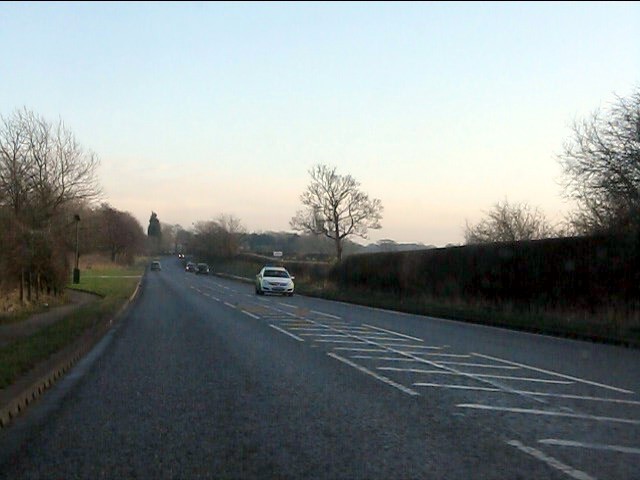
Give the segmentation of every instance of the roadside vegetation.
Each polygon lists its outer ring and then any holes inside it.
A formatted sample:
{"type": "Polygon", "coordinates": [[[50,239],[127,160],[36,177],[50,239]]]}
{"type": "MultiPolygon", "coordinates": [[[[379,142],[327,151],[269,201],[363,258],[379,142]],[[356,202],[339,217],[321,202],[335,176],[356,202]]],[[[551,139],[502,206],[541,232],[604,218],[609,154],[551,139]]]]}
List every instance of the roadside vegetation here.
{"type": "Polygon", "coordinates": [[[43,328],[35,333],[26,337],[20,337],[0,348],[0,389],[5,388],[40,362],[45,360],[55,353],[70,345],[91,328],[96,328],[113,317],[133,293],[145,268],[147,261],[145,257],[135,261],[134,265],[121,267],[106,263],[92,266],[90,270],[83,270],[80,283],[69,287],[96,294],[100,296],[96,301],[82,306],[59,321],[43,328]]]}

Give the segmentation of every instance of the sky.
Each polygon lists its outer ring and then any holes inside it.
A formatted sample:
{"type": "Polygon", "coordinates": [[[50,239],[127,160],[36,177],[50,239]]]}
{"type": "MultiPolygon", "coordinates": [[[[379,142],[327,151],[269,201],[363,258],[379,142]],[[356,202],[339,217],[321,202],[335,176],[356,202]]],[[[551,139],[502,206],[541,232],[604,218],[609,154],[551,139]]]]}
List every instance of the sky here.
{"type": "Polygon", "coordinates": [[[465,223],[476,224],[497,201],[523,202],[540,209],[552,222],[560,222],[575,205],[563,196],[562,173],[558,158],[574,123],[640,86],[640,2],[231,2],[0,2],[0,116],[24,107],[55,123],[61,118],[85,149],[97,153],[104,201],[135,216],[146,229],[152,210],[163,223],[191,228],[194,223],[226,214],[238,217],[248,232],[291,231],[289,221],[301,207],[300,196],[310,182],[309,171],[316,163],[336,167],[339,174],[352,175],[370,197],[380,199],[384,208],[381,230],[370,230],[364,244],[382,239],[439,246],[464,243],[465,223]]]}

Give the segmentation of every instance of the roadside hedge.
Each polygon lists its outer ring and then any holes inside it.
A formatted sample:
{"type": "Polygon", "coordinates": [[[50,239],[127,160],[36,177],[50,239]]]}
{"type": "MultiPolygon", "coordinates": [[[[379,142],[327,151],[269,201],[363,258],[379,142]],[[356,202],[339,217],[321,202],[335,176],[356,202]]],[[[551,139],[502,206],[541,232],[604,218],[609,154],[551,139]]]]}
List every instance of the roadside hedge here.
{"type": "Polygon", "coordinates": [[[612,304],[636,304],[640,298],[639,240],[635,236],[593,236],[560,238],[529,241],[473,245],[404,252],[392,252],[351,255],[330,270],[329,277],[340,286],[382,290],[404,296],[424,294],[439,298],[458,298],[488,300],[497,303],[534,304],[557,307],[580,307],[592,309],[612,304]]]}

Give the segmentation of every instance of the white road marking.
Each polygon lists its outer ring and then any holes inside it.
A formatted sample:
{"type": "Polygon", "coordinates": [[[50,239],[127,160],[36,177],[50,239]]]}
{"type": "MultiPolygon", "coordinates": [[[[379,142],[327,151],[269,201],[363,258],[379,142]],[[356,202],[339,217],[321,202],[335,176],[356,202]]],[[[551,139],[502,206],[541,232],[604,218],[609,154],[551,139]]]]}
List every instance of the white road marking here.
{"type": "Polygon", "coordinates": [[[432,353],[418,353],[419,355],[428,356],[434,356],[452,358],[470,358],[470,355],[462,354],[458,354],[438,353],[434,352],[432,353]]]}
{"type": "MultiPolygon", "coordinates": [[[[615,403],[636,405],[640,405],[639,401],[624,400],[599,397],[584,396],[569,394],[564,394],[541,392],[516,390],[515,393],[537,396],[572,399],[578,400],[604,402],[605,403],[615,403]]],[[[420,383],[419,386],[423,387],[430,387],[456,389],[473,390],[491,392],[495,392],[510,393],[497,388],[482,387],[448,384],[424,383],[420,383]]],[[[379,367],[378,370],[390,370],[405,371],[419,373],[430,373],[428,371],[417,369],[404,369],[392,367],[379,367]]],[[[413,386],[418,386],[415,382],[413,386]]]]}
{"type": "Polygon", "coordinates": [[[241,312],[255,319],[260,319],[260,317],[249,312],[245,310],[241,310],[241,312]]]}
{"type": "MultiPolygon", "coordinates": [[[[385,357],[369,355],[356,355],[351,357],[355,359],[368,359],[384,361],[410,362],[417,362],[417,360],[411,358],[401,357],[385,357]]],[[[451,373],[450,371],[445,373],[451,373]]],[[[389,352],[384,352],[387,353],[389,352]]]]}
{"type": "Polygon", "coordinates": [[[385,350],[369,348],[363,348],[343,347],[335,347],[334,350],[362,352],[376,352],[383,353],[387,351],[385,350]]]}
{"type": "Polygon", "coordinates": [[[304,342],[304,339],[301,338],[283,329],[278,327],[279,326],[273,325],[271,323],[270,327],[275,329],[297,340],[297,341],[304,342]]]}
{"type": "Polygon", "coordinates": [[[580,448],[600,450],[610,451],[640,455],[640,448],[628,447],[624,446],[601,444],[582,443],[582,442],[573,441],[557,439],[542,439],[537,442],[544,444],[558,446],[575,447],[580,448]]]}
{"type": "Polygon", "coordinates": [[[571,376],[535,367],[490,356],[476,353],[471,354],[479,357],[504,363],[536,371],[569,379],[582,383],[600,387],[628,394],[633,394],[634,392],[616,387],[571,376]]]}
{"type": "Polygon", "coordinates": [[[328,334],[308,333],[301,333],[300,336],[310,336],[322,338],[329,338],[333,337],[344,338],[348,338],[343,334],[328,334]]]}
{"type": "Polygon", "coordinates": [[[225,306],[226,305],[227,306],[235,309],[236,307],[236,306],[227,302],[223,302],[225,306]]]}
{"type": "Polygon", "coordinates": [[[501,407],[479,404],[458,404],[457,407],[483,410],[502,411],[517,413],[537,415],[561,417],[590,420],[636,425],[640,425],[640,420],[612,417],[598,416],[555,411],[517,408],[501,407]]]}
{"type": "MultiPolygon", "coordinates": [[[[408,342],[409,340],[400,339],[391,337],[384,337],[370,336],[372,335],[376,335],[375,333],[373,334],[369,332],[362,332],[362,338],[368,339],[381,342],[391,341],[402,342],[408,342]]],[[[410,345],[404,344],[397,344],[400,346],[408,346],[410,345]]],[[[379,335],[383,335],[385,334],[381,334],[379,335]]]]}
{"type": "Polygon", "coordinates": [[[289,308],[298,308],[297,306],[289,304],[282,302],[278,302],[278,304],[282,305],[289,308]]]}
{"type": "Polygon", "coordinates": [[[414,337],[397,332],[366,324],[363,324],[363,326],[377,330],[388,333],[405,338],[421,342],[423,342],[423,340],[419,338],[414,337]]]}
{"type": "MultiPolygon", "coordinates": [[[[479,378],[473,374],[461,371],[453,367],[445,365],[441,362],[436,362],[412,354],[404,353],[406,352],[392,347],[394,346],[407,347],[407,345],[393,345],[378,343],[374,341],[363,339],[357,335],[339,330],[333,326],[327,325],[310,319],[306,319],[311,323],[318,325],[324,325],[328,328],[358,341],[337,340],[316,340],[316,342],[327,343],[347,343],[364,344],[372,346],[385,348],[387,351],[410,358],[420,363],[425,363],[437,368],[455,373],[477,381],[482,383],[489,384],[508,392],[517,393],[516,390],[506,385],[501,384],[489,379],[479,378]]],[[[549,402],[529,395],[518,393],[521,395],[533,401],[544,404],[549,402]]],[[[271,307],[275,311],[283,313],[287,312],[271,307]]]]}
{"type": "Polygon", "coordinates": [[[341,320],[343,319],[339,316],[333,315],[318,311],[314,310],[311,310],[311,313],[315,313],[315,314],[323,316],[337,320],[341,320]]]}
{"type": "MultiPolygon", "coordinates": [[[[319,340],[315,340],[316,342],[325,343],[344,343],[359,344],[363,344],[367,343],[359,340],[335,340],[325,339],[321,339],[319,340]]],[[[349,337],[344,337],[347,338],[349,337]]]]}
{"type": "Polygon", "coordinates": [[[522,443],[516,440],[511,440],[507,442],[507,444],[516,448],[523,452],[528,454],[541,461],[553,468],[560,471],[565,474],[576,480],[595,480],[595,478],[582,471],[576,469],[565,464],[554,458],[549,456],[537,449],[523,445],[522,443]]]}
{"type": "Polygon", "coordinates": [[[220,299],[214,296],[211,296],[212,299],[219,302],[221,301],[220,299]]]}
{"type": "MultiPolygon", "coordinates": [[[[483,374],[477,374],[476,376],[480,378],[492,378],[506,380],[515,380],[541,383],[564,384],[573,384],[574,382],[558,380],[551,380],[532,378],[519,377],[495,375],[483,374]]],[[[407,369],[405,369],[394,367],[378,367],[378,370],[392,371],[439,375],[453,375],[458,376],[459,374],[451,372],[440,370],[407,369]]],[[[421,383],[414,383],[415,386],[431,386],[431,384],[421,383]]],[[[350,358],[376,358],[369,356],[353,356],[350,358]]],[[[500,391],[499,389],[491,390],[482,390],[487,391],[500,391]]],[[[524,393],[526,392],[517,390],[513,392],[524,393]]]]}
{"type": "Polygon", "coordinates": [[[331,352],[327,354],[329,356],[354,368],[355,368],[361,372],[371,376],[376,379],[397,389],[403,392],[413,396],[417,396],[420,394],[414,390],[413,390],[395,382],[388,378],[377,374],[355,363],[336,354],[331,352]]]}
{"type": "Polygon", "coordinates": [[[447,361],[442,361],[441,364],[452,365],[465,366],[472,367],[485,368],[496,369],[517,370],[521,368],[519,367],[505,365],[501,365],[481,364],[465,362],[447,361]]]}
{"type": "MultiPolygon", "coordinates": [[[[490,378],[506,380],[510,380],[530,382],[538,383],[567,385],[575,383],[575,382],[563,380],[552,380],[535,378],[521,377],[510,376],[500,375],[479,374],[475,375],[480,378],[490,378]]],[[[456,375],[449,372],[435,371],[430,372],[424,372],[426,373],[437,374],[452,375],[456,375]]],[[[523,392],[520,390],[516,390],[516,392],[523,392]]]]}
{"type": "Polygon", "coordinates": [[[309,325],[307,324],[300,324],[302,325],[300,326],[288,327],[292,330],[299,331],[305,331],[314,332],[312,331],[320,332],[324,332],[328,331],[326,327],[316,327],[302,326],[303,325],[309,325]]]}
{"type": "Polygon", "coordinates": [[[422,383],[418,384],[414,383],[414,386],[429,387],[446,388],[455,389],[470,390],[477,391],[496,392],[500,392],[501,390],[497,388],[491,387],[479,387],[475,386],[455,385],[444,384],[428,383],[422,383]]]}
{"type": "MultiPolygon", "coordinates": [[[[400,345],[403,346],[407,346],[405,347],[410,348],[413,350],[440,350],[444,348],[448,348],[448,346],[434,346],[414,345],[400,345]]],[[[403,353],[411,353],[413,352],[403,351],[403,353]]]]}

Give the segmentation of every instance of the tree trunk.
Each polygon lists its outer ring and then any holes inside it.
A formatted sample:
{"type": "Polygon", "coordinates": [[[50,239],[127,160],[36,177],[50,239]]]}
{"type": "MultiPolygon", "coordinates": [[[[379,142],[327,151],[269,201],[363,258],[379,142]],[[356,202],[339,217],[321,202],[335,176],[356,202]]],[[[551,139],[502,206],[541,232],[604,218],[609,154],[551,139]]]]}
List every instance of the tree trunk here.
{"type": "Polygon", "coordinates": [[[341,261],[343,245],[342,246],[342,242],[340,238],[336,238],[335,241],[336,249],[336,253],[338,262],[340,262],[341,261]]]}
{"type": "Polygon", "coordinates": [[[20,302],[23,303],[24,303],[24,269],[21,270],[20,279],[20,302]]]}

